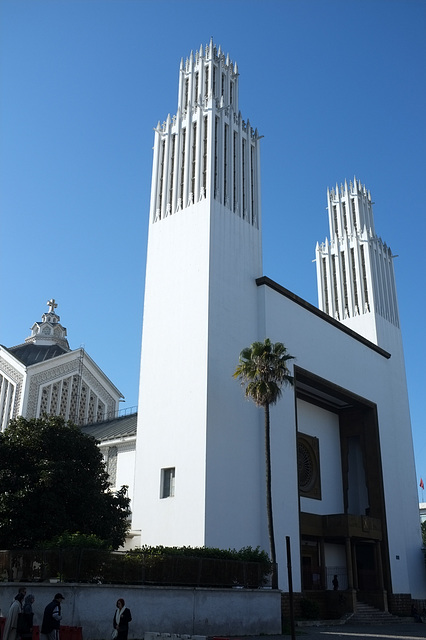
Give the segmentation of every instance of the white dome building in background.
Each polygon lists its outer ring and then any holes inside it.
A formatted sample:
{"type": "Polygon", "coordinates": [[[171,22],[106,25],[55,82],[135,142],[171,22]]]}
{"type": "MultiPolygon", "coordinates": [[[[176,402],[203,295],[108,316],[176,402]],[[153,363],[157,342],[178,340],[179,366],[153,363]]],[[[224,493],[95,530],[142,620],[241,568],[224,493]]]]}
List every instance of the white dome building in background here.
{"type": "Polygon", "coordinates": [[[82,347],[71,351],[66,337],[68,331],[60,324],[60,318],[56,313],[57,303],[52,299],[47,302],[50,311],[43,314],[41,322],[35,322],[31,329],[31,334],[22,344],[7,348],[0,346],[0,426],[3,430],[11,418],[21,415],[27,418],[37,418],[45,415],[59,415],[79,425],[102,421],[117,415],[120,400],[123,396],[85,351],[82,347]]]}
{"type": "MultiPolygon", "coordinates": [[[[126,411],[119,411],[119,402],[124,397],[121,393],[82,347],[72,350],[67,339],[67,331],[60,322],[60,316],[56,314],[57,302],[53,298],[47,302],[50,311],[43,314],[41,322],[35,322],[31,329],[31,335],[21,344],[7,348],[0,345],[0,430],[4,430],[11,419],[21,415],[27,419],[40,418],[46,415],[57,415],[80,426],[84,432],[96,438],[104,458],[113,491],[126,484],[129,488],[128,495],[133,499],[135,445],[136,435],[136,413],[130,414],[126,411]]],[[[133,539],[130,533],[129,545],[133,539]]]]}

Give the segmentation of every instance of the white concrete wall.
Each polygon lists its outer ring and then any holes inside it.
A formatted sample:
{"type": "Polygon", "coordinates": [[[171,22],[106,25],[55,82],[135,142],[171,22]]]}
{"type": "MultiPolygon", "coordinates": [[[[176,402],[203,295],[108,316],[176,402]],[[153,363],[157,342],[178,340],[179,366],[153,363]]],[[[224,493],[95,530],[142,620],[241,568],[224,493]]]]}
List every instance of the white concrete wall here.
{"type": "Polygon", "coordinates": [[[321,475],[321,501],[304,497],[300,499],[301,511],[316,514],[339,514],[344,512],[340,444],[339,419],[336,414],[304,401],[297,400],[297,413],[298,431],[310,435],[319,439],[319,451],[321,475]]]}
{"type": "MultiPolygon", "coordinates": [[[[376,321],[376,314],[372,311],[367,313],[363,313],[359,315],[343,319],[342,324],[363,336],[374,343],[379,344],[376,321]]],[[[381,345],[384,349],[383,345],[381,345]]]]}
{"type": "Polygon", "coordinates": [[[206,393],[208,306],[209,220],[207,207],[203,202],[150,225],[146,276],[137,439],[135,488],[132,528],[142,530],[143,544],[166,544],[199,546],[204,544],[205,490],[206,393]],[[175,497],[160,499],[161,468],[176,468],[175,497]]]}
{"type": "MultiPolygon", "coordinates": [[[[112,585],[32,584],[28,583],[26,592],[35,595],[34,612],[34,624],[41,625],[44,609],[58,591],[66,597],[62,605],[62,626],[81,626],[84,640],[107,640],[111,637],[112,623],[117,598],[123,598],[131,611],[132,621],[129,626],[129,640],[143,638],[145,632],[153,632],[195,635],[225,635],[230,636],[279,634],[281,630],[281,595],[278,591],[266,590],[203,589],[112,585]]],[[[20,584],[7,583],[0,586],[0,604],[3,616],[8,610],[20,584]]]]}
{"type": "Polygon", "coordinates": [[[149,544],[232,547],[257,546],[268,547],[263,505],[264,486],[262,415],[247,402],[237,381],[232,378],[241,350],[257,337],[257,290],[255,279],[261,271],[261,242],[260,231],[218,203],[204,201],[150,226],[145,296],[136,464],[136,478],[132,528],[142,530],[142,543],[149,544]],[[175,493],[174,498],[160,499],[160,469],[168,467],[176,468],[175,493]]]}
{"type": "MultiPolygon", "coordinates": [[[[426,594],[426,581],[422,557],[417,495],[412,438],[402,354],[395,336],[392,357],[388,359],[326,322],[303,307],[268,287],[263,286],[265,299],[266,334],[272,341],[283,341],[292,355],[296,356],[297,365],[377,405],[390,555],[393,592],[398,593],[412,593],[413,597],[423,598],[426,594]]],[[[289,459],[295,450],[295,435],[294,410],[290,402],[280,401],[276,408],[276,420],[286,426],[286,436],[281,435],[282,442],[281,449],[286,453],[285,478],[278,474],[276,465],[274,475],[274,491],[284,490],[292,494],[294,502],[297,491],[297,477],[296,468],[289,459]]],[[[284,510],[277,520],[277,538],[282,540],[292,526],[286,520],[284,510]]],[[[298,572],[299,558],[293,564],[296,590],[300,576],[298,572]]],[[[286,391],[285,395],[290,396],[292,391],[286,391]]]]}
{"type": "Polygon", "coordinates": [[[424,585],[425,579],[421,535],[417,525],[419,519],[417,485],[410,418],[410,414],[401,334],[399,329],[379,318],[381,324],[380,333],[386,338],[385,346],[392,354],[389,364],[389,374],[383,388],[384,400],[378,408],[378,418],[381,425],[381,447],[385,497],[387,504],[387,522],[389,534],[389,544],[392,575],[404,576],[405,584],[409,583],[414,592],[422,591],[424,598],[426,591],[424,585]]]}
{"type": "Polygon", "coordinates": [[[134,491],[135,461],[135,443],[130,443],[123,446],[118,446],[117,470],[115,487],[119,488],[124,485],[128,485],[128,495],[131,501],[131,507],[133,503],[134,491]]]}
{"type": "Polygon", "coordinates": [[[242,349],[250,345],[257,337],[257,288],[255,280],[261,269],[260,231],[225,208],[216,205],[212,213],[210,246],[211,250],[210,267],[207,402],[206,509],[206,545],[239,548],[250,545],[269,549],[266,525],[266,513],[264,505],[265,482],[264,461],[263,411],[254,407],[253,403],[245,398],[241,385],[233,376],[242,349]]]}
{"type": "Polygon", "coordinates": [[[339,545],[335,544],[325,543],[324,546],[324,551],[326,566],[335,566],[346,567],[346,551],[344,545],[339,545]]]}

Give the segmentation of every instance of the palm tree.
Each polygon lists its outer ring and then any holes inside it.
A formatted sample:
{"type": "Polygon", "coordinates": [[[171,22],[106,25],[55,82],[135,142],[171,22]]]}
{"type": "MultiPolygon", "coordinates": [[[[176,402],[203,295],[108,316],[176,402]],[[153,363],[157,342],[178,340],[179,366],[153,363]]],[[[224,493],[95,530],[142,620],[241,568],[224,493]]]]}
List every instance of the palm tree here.
{"type": "Polygon", "coordinates": [[[249,347],[242,350],[239,357],[239,363],[233,375],[234,378],[238,378],[245,389],[245,396],[253,401],[257,406],[264,408],[265,416],[264,426],[265,430],[266,495],[267,501],[267,514],[271,559],[273,565],[272,582],[272,588],[278,588],[278,574],[276,560],[272,504],[271,474],[270,437],[270,406],[275,404],[281,396],[283,386],[293,385],[294,381],[286,364],[294,357],[288,354],[285,345],[280,342],[272,343],[267,337],[264,342],[255,342],[249,347]]]}

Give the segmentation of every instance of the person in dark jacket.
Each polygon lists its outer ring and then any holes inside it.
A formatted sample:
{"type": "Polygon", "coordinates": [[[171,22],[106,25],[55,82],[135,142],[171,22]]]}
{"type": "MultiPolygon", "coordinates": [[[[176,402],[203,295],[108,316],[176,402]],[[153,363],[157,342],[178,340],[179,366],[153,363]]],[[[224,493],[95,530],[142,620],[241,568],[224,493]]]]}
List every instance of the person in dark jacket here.
{"type": "Polygon", "coordinates": [[[30,594],[25,597],[25,600],[22,611],[22,627],[20,632],[21,634],[21,640],[32,640],[33,617],[34,615],[32,606],[35,600],[34,595],[30,594]]]}
{"type": "Polygon", "coordinates": [[[44,611],[43,619],[41,629],[41,635],[44,636],[44,640],[59,640],[59,634],[60,622],[62,618],[61,611],[61,604],[65,597],[61,593],[57,593],[55,596],[53,601],[47,605],[44,611]]]}
{"type": "Polygon", "coordinates": [[[121,598],[117,600],[116,606],[117,608],[113,620],[113,627],[118,633],[116,640],[127,640],[128,634],[128,627],[129,623],[132,619],[131,613],[129,608],[125,607],[125,601],[121,598]]]}

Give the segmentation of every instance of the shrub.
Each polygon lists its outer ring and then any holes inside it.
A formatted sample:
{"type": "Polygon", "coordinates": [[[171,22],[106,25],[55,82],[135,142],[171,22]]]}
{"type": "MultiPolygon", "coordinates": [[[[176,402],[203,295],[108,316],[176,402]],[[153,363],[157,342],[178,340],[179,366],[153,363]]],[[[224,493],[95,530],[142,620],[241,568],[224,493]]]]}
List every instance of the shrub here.
{"type": "Polygon", "coordinates": [[[250,546],[244,547],[238,551],[234,549],[225,549],[206,547],[189,547],[185,546],[181,547],[147,546],[145,546],[128,551],[128,555],[145,557],[150,556],[154,557],[165,556],[182,556],[196,558],[204,558],[230,560],[250,562],[257,562],[270,566],[271,563],[267,553],[258,547],[254,549],[250,546]]]}
{"type": "Polygon", "coordinates": [[[60,535],[56,536],[52,540],[45,542],[41,545],[39,545],[40,548],[51,549],[57,548],[62,549],[68,549],[72,548],[87,549],[111,550],[111,547],[108,542],[93,534],[75,533],[70,533],[66,531],[60,535]]]}
{"type": "Polygon", "coordinates": [[[266,583],[267,577],[271,572],[271,562],[267,554],[259,548],[245,547],[239,550],[202,547],[156,547],[145,546],[127,552],[126,556],[129,561],[139,560],[144,582],[178,584],[199,584],[213,586],[225,586],[240,585],[254,587],[259,587],[266,583]]]}
{"type": "Polygon", "coordinates": [[[317,602],[304,598],[300,601],[301,613],[303,618],[310,620],[314,620],[319,619],[320,615],[319,606],[317,602]]]}
{"type": "Polygon", "coordinates": [[[266,583],[267,577],[271,571],[271,563],[267,554],[258,548],[245,547],[239,551],[213,548],[169,547],[144,547],[126,552],[117,552],[109,550],[106,543],[95,536],[66,533],[50,541],[47,547],[33,550],[16,550],[12,552],[4,552],[0,559],[0,569],[9,576],[16,575],[20,580],[39,581],[54,578],[69,582],[83,582],[137,584],[160,584],[188,586],[224,587],[240,586],[257,588],[266,583]]]}

